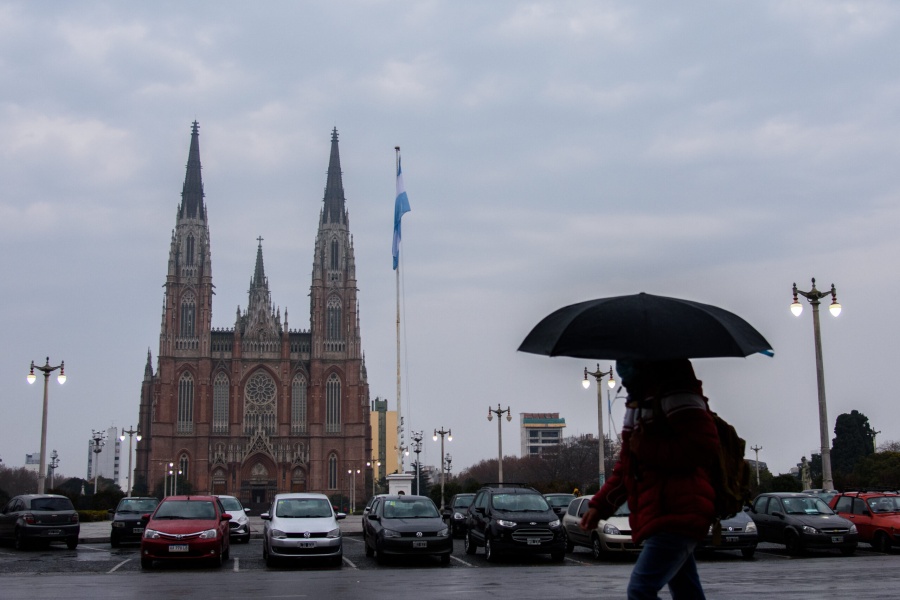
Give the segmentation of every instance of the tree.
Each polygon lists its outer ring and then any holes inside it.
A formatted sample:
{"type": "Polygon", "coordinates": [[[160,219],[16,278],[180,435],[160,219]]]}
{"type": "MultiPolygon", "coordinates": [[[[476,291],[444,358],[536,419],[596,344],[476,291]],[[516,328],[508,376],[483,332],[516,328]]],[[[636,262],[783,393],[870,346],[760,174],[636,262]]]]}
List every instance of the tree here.
{"type": "Polygon", "coordinates": [[[780,474],[780,475],[773,477],[771,481],[771,486],[773,491],[788,492],[798,492],[802,491],[799,479],[794,474],[780,474]]]}
{"type": "Polygon", "coordinates": [[[834,428],[835,436],[832,442],[831,456],[833,469],[836,474],[850,475],[860,460],[874,453],[874,432],[870,425],[867,417],[856,410],[852,410],[849,414],[845,413],[838,416],[834,428]]]}
{"type": "Polygon", "coordinates": [[[859,461],[855,474],[858,479],[859,487],[874,489],[900,489],[900,452],[888,451],[871,454],[859,461]]]}

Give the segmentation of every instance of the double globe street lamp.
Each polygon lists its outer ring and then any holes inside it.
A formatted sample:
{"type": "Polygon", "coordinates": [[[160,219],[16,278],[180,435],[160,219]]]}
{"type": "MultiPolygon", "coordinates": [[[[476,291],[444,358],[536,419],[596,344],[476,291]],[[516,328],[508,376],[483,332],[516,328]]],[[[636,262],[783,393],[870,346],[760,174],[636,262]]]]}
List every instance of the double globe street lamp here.
{"type": "Polygon", "coordinates": [[[614,388],[616,384],[613,374],[613,370],[611,366],[608,371],[601,371],[598,364],[595,372],[589,372],[586,366],[584,369],[584,377],[582,384],[585,389],[589,389],[590,383],[588,376],[595,377],[597,388],[598,418],[598,442],[599,449],[598,453],[599,461],[599,487],[602,487],[605,482],[605,443],[603,427],[602,404],[602,387],[600,384],[601,378],[609,376],[608,383],[609,388],[614,388]]]}
{"type": "Polygon", "coordinates": [[[503,467],[502,458],[503,460],[502,444],[501,415],[506,414],[507,421],[511,421],[511,413],[509,405],[506,409],[502,409],[499,403],[497,409],[493,409],[489,407],[487,418],[490,422],[495,414],[498,419],[498,486],[503,488],[503,467]]]}
{"type": "Polygon", "coordinates": [[[441,499],[440,510],[443,515],[444,506],[445,506],[444,500],[445,480],[443,465],[444,449],[444,437],[446,436],[448,442],[453,440],[451,430],[446,430],[442,429],[434,429],[433,441],[437,441],[439,435],[440,436],[441,442],[441,451],[440,456],[442,457],[441,480],[441,499]]]}
{"type": "Polygon", "coordinates": [[[820,300],[830,295],[832,299],[829,310],[833,316],[837,317],[840,313],[842,308],[836,297],[836,289],[832,283],[830,291],[819,291],[815,285],[815,278],[812,278],[812,288],[808,291],[799,291],[795,282],[793,286],[793,301],[790,307],[792,313],[797,317],[802,313],[803,307],[799,300],[798,295],[806,298],[812,308],[814,335],[818,398],[822,469],[823,480],[822,485],[823,489],[830,490],[834,489],[830,456],[830,450],[822,352],[819,315],[820,300]]]}
{"type": "Polygon", "coordinates": [[[60,371],[57,377],[59,384],[64,384],[67,378],[64,371],[64,361],[61,361],[60,365],[52,366],[49,363],[49,357],[47,357],[44,366],[36,366],[32,360],[29,373],[26,378],[29,384],[33,384],[37,378],[34,372],[36,368],[44,374],[43,404],[40,457],[38,484],[38,489],[37,493],[43,494],[45,490],[46,480],[46,448],[48,405],[48,384],[50,373],[58,369],[60,371]]]}
{"type": "Polygon", "coordinates": [[[129,445],[128,450],[129,454],[128,459],[129,459],[128,466],[128,482],[127,497],[131,497],[132,493],[132,440],[139,442],[142,438],[141,434],[130,426],[129,430],[124,430],[119,437],[119,439],[124,442],[126,434],[129,436],[129,445]]]}

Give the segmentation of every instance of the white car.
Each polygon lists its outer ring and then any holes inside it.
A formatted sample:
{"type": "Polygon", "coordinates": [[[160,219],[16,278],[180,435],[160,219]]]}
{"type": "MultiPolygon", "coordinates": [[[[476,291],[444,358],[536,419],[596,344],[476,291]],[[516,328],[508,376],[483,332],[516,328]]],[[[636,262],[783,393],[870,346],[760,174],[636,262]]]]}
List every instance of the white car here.
{"type": "Polygon", "coordinates": [[[250,509],[246,509],[236,497],[225,495],[217,495],[227,513],[232,515],[232,519],[229,523],[231,540],[243,543],[249,543],[251,532],[248,515],[250,509]]]}
{"type": "Polygon", "coordinates": [[[604,554],[625,553],[635,553],[640,552],[641,546],[634,543],[631,536],[631,528],[629,522],[629,511],[627,503],[623,505],[607,520],[601,520],[595,530],[588,532],[581,530],[580,525],[581,518],[588,509],[588,503],[592,496],[582,496],[572,501],[562,519],[563,527],[566,538],[567,551],[571,552],[576,545],[590,548],[594,558],[599,560],[604,554]]]}
{"type": "Polygon", "coordinates": [[[346,517],[345,513],[335,513],[328,497],[323,494],[311,493],[285,493],[276,495],[268,512],[260,514],[260,518],[264,521],[263,542],[263,557],[269,567],[281,560],[325,559],[337,566],[342,566],[342,537],[341,530],[337,521],[346,517]]]}

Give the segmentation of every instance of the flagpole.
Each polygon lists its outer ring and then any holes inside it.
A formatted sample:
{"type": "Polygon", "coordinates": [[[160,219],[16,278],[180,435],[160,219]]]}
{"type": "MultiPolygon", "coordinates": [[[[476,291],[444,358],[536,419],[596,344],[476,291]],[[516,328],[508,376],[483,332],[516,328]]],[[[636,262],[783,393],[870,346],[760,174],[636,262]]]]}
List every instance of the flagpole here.
{"type": "MultiPolygon", "coordinates": [[[[400,292],[400,266],[398,262],[395,270],[396,280],[396,341],[397,361],[396,366],[397,370],[396,375],[397,389],[396,387],[397,409],[397,435],[398,469],[398,473],[404,473],[403,439],[402,438],[403,427],[401,393],[401,349],[400,345],[401,333],[400,292]]],[[[400,164],[400,147],[395,145],[396,165],[395,172],[399,172],[400,164]]]]}

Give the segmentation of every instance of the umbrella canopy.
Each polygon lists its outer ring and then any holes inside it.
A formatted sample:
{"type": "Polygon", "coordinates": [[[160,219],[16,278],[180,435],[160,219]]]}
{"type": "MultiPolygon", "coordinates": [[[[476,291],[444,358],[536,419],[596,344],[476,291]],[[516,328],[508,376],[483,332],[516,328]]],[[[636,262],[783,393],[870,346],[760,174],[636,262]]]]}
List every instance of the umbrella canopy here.
{"type": "Polygon", "coordinates": [[[658,360],[733,356],[742,357],[759,352],[772,355],[771,346],[762,335],[742,318],[722,308],[682,299],[640,293],[633,295],[604,298],[579,303],[561,308],[541,320],[527,336],[517,350],[549,356],[567,356],[579,358],[621,360],[658,360]]]}

